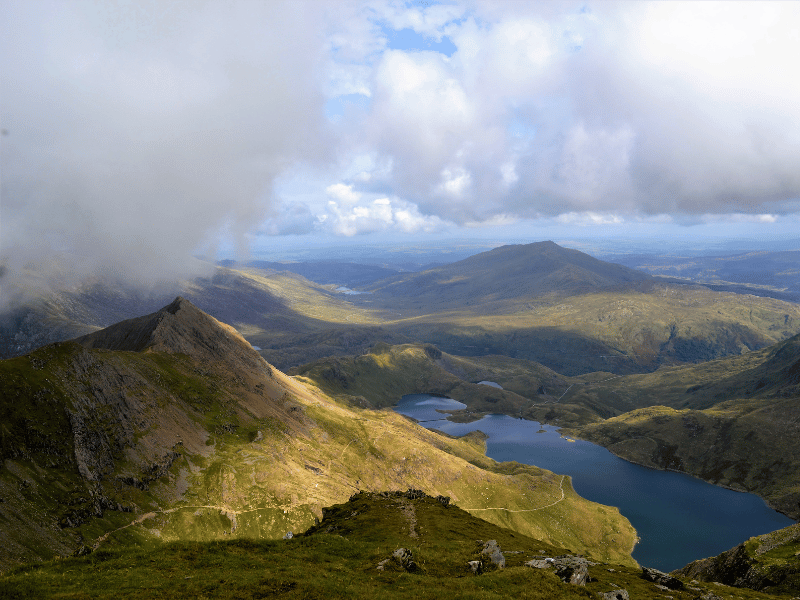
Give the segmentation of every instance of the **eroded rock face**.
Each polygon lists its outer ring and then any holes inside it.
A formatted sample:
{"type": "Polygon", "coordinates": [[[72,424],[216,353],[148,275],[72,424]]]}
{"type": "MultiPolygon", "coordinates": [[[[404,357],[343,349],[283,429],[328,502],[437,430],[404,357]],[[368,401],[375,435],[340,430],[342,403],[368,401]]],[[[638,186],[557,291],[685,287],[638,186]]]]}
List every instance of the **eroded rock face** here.
{"type": "Polygon", "coordinates": [[[675,572],[685,577],[705,581],[716,581],[729,585],[740,585],[750,570],[754,562],[745,549],[744,544],[741,544],[715,557],[706,558],[696,561],[675,572]]]}

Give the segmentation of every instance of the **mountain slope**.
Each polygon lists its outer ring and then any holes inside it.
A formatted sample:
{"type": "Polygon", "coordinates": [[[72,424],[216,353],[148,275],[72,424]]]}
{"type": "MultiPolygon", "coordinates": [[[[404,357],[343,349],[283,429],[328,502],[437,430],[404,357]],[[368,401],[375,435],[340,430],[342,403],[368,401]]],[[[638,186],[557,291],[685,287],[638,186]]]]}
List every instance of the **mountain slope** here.
{"type": "Polygon", "coordinates": [[[423,429],[395,412],[362,410],[341,405],[314,387],[288,377],[270,366],[239,335],[180,297],[160,311],[72,341],[47,346],[28,355],[0,361],[0,528],[4,542],[0,549],[0,567],[24,560],[69,554],[78,547],[179,540],[276,539],[288,531],[304,530],[322,515],[321,507],[343,501],[355,491],[414,488],[448,496],[465,509],[480,509],[494,523],[602,558],[629,563],[635,532],[617,510],[584,501],[570,488],[569,479],[531,466],[492,462],[479,438],[458,440],[423,429]],[[505,508],[485,512],[487,506],[505,508]]]}

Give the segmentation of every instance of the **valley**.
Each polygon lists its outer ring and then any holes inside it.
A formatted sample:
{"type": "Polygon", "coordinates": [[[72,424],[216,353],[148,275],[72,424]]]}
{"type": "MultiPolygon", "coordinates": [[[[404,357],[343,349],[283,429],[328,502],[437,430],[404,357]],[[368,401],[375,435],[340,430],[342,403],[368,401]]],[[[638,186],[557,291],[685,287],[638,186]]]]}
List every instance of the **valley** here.
{"type": "Polygon", "coordinates": [[[659,278],[546,242],[500,248],[420,272],[345,269],[345,279],[331,281],[323,268],[305,269],[317,282],[271,264],[216,266],[210,275],[149,293],[99,280],[20,304],[0,318],[4,359],[0,364],[3,469],[0,473],[0,526],[9,542],[0,551],[1,566],[67,555],[81,548],[113,551],[168,542],[278,539],[288,531],[303,532],[323,517],[323,508],[346,501],[353,493],[413,489],[444,496],[493,524],[595,559],[631,568],[636,531],[618,510],[586,501],[575,493],[568,478],[535,466],[492,461],[478,432],[459,439],[421,427],[390,410],[404,394],[433,393],[465,403],[450,419],[466,423],[496,413],[557,425],[565,433],[600,444],[624,459],[647,467],[680,471],[729,488],[757,493],[790,518],[800,517],[797,417],[800,306],[776,298],[717,291],[697,284],[659,278]],[[337,288],[347,283],[366,294],[348,295],[337,288]]]}

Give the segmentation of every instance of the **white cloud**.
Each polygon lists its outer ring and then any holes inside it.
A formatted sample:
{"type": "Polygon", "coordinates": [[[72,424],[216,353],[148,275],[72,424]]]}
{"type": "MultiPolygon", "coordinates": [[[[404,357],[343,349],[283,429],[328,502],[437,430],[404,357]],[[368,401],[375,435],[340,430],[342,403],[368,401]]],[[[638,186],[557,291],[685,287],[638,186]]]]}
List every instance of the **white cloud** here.
{"type": "Polygon", "coordinates": [[[532,3],[496,0],[425,4],[380,0],[315,3],[226,1],[190,2],[141,0],[142,10],[125,10],[117,3],[8,0],[0,4],[0,67],[3,73],[2,209],[0,258],[12,274],[27,260],[46,262],[55,253],[67,253],[75,271],[109,268],[142,280],[182,270],[191,254],[216,240],[223,228],[239,239],[260,226],[275,234],[305,231],[313,214],[319,231],[353,235],[365,231],[433,231],[450,225],[560,216],[568,222],[695,222],[707,215],[739,215],[765,225],[800,208],[800,78],[793,76],[800,51],[800,2],[644,2],[532,3]],[[410,28],[435,40],[447,35],[458,49],[449,57],[437,52],[388,50],[384,28],[410,28]],[[300,192],[275,198],[273,183],[299,162],[298,180],[314,172],[313,182],[281,185],[300,192]],[[352,93],[365,100],[331,124],[325,117],[325,106],[344,105],[352,93]]]}
{"type": "Polygon", "coordinates": [[[335,234],[348,237],[382,231],[410,233],[442,231],[449,225],[436,216],[424,216],[415,205],[398,198],[379,197],[371,200],[359,198],[358,203],[329,200],[325,214],[319,217],[318,221],[321,227],[335,234]]]}
{"type": "Polygon", "coordinates": [[[327,195],[332,198],[338,203],[348,205],[357,203],[361,199],[361,194],[353,191],[353,186],[341,183],[329,185],[326,189],[327,195]]]}
{"type": "Polygon", "coordinates": [[[626,221],[618,215],[607,213],[597,213],[588,211],[579,213],[575,212],[565,213],[559,215],[554,219],[557,223],[565,225],[587,226],[598,225],[618,225],[622,224],[626,221]]]}

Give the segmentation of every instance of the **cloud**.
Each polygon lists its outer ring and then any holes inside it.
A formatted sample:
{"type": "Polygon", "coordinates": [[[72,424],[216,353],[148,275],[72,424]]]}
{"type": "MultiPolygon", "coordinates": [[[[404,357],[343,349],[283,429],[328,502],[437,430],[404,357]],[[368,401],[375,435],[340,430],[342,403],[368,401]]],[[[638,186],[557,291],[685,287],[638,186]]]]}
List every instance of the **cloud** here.
{"type": "MultiPolygon", "coordinates": [[[[434,52],[385,51],[374,67],[367,131],[373,146],[392,163],[391,188],[426,212],[464,224],[503,213],[526,217],[588,211],[638,214],[728,212],[778,213],[795,210],[800,191],[800,82],[791,76],[794,57],[800,53],[800,7],[794,3],[658,2],[653,3],[589,3],[582,8],[570,3],[550,3],[546,9],[513,3],[478,3],[436,30],[448,34],[458,48],[450,58],[434,52]]],[[[401,25],[431,36],[430,25],[419,22],[419,15],[410,15],[401,25]]]]}
{"type": "Polygon", "coordinates": [[[760,222],[800,210],[800,79],[792,76],[800,50],[799,3],[741,2],[521,2],[494,0],[427,4],[372,0],[333,3],[151,0],[132,3],[9,0],[0,4],[0,67],[3,71],[0,149],[1,172],[0,260],[5,267],[4,292],[27,264],[80,275],[101,271],[144,281],[182,274],[195,252],[212,251],[222,236],[234,237],[245,250],[249,232],[355,235],[370,231],[434,232],[455,225],[495,224],[534,219],[605,223],[611,215],[629,222],[692,223],[712,215],[751,215],[760,222]],[[388,34],[408,29],[429,40],[451,40],[454,52],[388,49],[388,34]],[[283,184],[276,200],[275,181],[299,180],[283,184]]]}
{"type": "Polygon", "coordinates": [[[317,222],[317,218],[306,204],[299,202],[287,202],[273,208],[273,214],[267,219],[263,223],[257,233],[271,236],[294,235],[301,235],[310,233],[314,231],[317,222]]]}
{"type": "Polygon", "coordinates": [[[327,204],[326,211],[319,219],[320,226],[323,230],[347,237],[384,231],[407,233],[430,233],[446,229],[449,225],[438,217],[422,215],[416,206],[399,198],[380,197],[369,199],[362,197],[362,194],[353,191],[353,186],[340,183],[329,186],[326,191],[330,199],[327,204]]]}
{"type": "Polygon", "coordinates": [[[327,151],[322,106],[324,101],[316,74],[323,48],[321,14],[306,4],[234,2],[230,3],[141,2],[132,5],[86,2],[10,2],[3,3],[1,19],[3,90],[2,127],[9,132],[2,139],[2,243],[0,258],[7,267],[6,290],[26,263],[46,271],[56,257],[62,257],[62,269],[77,276],[98,271],[143,281],[185,274],[194,252],[213,247],[222,229],[241,239],[269,210],[274,178],[297,159],[322,159],[327,151]]]}

